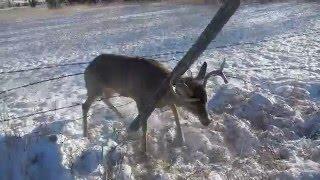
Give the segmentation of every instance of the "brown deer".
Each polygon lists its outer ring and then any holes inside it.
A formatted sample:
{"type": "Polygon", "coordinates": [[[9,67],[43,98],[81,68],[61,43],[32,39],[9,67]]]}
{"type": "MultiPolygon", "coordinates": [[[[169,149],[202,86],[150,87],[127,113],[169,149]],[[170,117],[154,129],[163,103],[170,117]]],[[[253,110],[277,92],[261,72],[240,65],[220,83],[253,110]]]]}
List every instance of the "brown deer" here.
{"type": "MultiPolygon", "coordinates": [[[[85,102],[82,106],[83,112],[83,130],[84,136],[87,136],[87,113],[92,103],[99,97],[101,97],[107,106],[113,110],[119,117],[122,117],[121,113],[112,105],[108,99],[113,96],[114,93],[118,93],[121,96],[132,98],[136,103],[139,115],[144,106],[148,106],[147,100],[157,89],[163,80],[170,76],[171,71],[166,68],[160,63],[155,60],[136,57],[132,57],[110,54],[101,54],[90,63],[86,69],[84,74],[87,91],[87,98],[85,102]]],[[[205,126],[208,126],[211,122],[209,118],[206,106],[207,100],[207,96],[205,88],[207,80],[211,75],[218,75],[222,77],[225,83],[229,82],[222,71],[225,63],[223,62],[220,69],[209,73],[206,76],[207,63],[205,62],[202,66],[197,76],[198,77],[182,77],[175,83],[161,100],[157,103],[157,107],[160,108],[166,106],[170,106],[174,116],[177,129],[177,140],[179,144],[184,142],[178,115],[177,106],[182,106],[192,113],[199,117],[200,122],[205,126]]],[[[138,117],[130,125],[129,130],[136,131],[140,128],[141,124],[138,117]]],[[[146,125],[143,124],[143,142],[145,145],[145,138],[147,129],[146,125]]]]}

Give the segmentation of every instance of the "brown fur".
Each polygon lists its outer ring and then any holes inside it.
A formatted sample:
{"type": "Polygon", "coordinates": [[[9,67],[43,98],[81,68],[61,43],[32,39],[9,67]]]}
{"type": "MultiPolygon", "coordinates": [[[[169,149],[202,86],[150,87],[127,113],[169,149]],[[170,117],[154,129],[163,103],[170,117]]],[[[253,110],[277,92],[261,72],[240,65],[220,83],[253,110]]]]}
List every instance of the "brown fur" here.
{"type": "MultiPolygon", "coordinates": [[[[87,91],[87,99],[83,106],[83,116],[84,136],[87,136],[87,113],[91,105],[96,99],[98,97],[104,96],[104,101],[117,115],[121,117],[121,115],[113,105],[108,100],[112,95],[114,93],[118,93],[122,96],[130,97],[135,100],[139,113],[136,119],[130,124],[130,130],[138,130],[141,125],[139,118],[145,106],[147,106],[148,99],[154,94],[164,80],[170,76],[171,71],[166,68],[160,63],[154,60],[137,57],[132,57],[110,54],[102,54],[94,59],[85,70],[85,79],[87,91]]],[[[203,125],[207,126],[210,122],[206,108],[207,98],[203,79],[204,79],[206,71],[206,64],[205,62],[196,78],[190,77],[182,77],[175,86],[176,92],[169,91],[157,104],[157,107],[170,106],[174,114],[177,127],[177,135],[180,142],[183,142],[183,137],[180,126],[177,106],[182,106],[199,117],[199,119],[203,125]]],[[[145,136],[147,124],[143,124],[143,131],[145,136]]],[[[145,138],[143,142],[145,145],[145,138]]]]}

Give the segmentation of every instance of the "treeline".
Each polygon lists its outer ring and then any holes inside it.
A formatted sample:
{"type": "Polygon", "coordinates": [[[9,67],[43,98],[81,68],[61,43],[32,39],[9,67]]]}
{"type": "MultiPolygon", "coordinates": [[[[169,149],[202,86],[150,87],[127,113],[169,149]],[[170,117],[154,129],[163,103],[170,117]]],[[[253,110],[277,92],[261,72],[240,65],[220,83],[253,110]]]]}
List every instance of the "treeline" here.
{"type": "Polygon", "coordinates": [[[46,1],[48,8],[58,8],[62,6],[62,4],[70,5],[71,4],[95,4],[102,3],[119,2],[124,2],[128,1],[137,2],[157,1],[162,1],[160,0],[46,0],[46,1]]]}

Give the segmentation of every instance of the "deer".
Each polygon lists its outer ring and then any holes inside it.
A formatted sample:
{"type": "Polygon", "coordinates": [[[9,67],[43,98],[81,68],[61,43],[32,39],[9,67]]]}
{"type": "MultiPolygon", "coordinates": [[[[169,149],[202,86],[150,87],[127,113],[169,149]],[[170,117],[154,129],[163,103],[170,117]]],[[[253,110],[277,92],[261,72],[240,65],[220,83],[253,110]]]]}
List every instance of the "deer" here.
{"type": "MultiPolygon", "coordinates": [[[[164,79],[170,76],[171,71],[162,64],[156,60],[139,57],[133,57],[111,54],[101,54],[91,61],[85,70],[84,74],[85,84],[87,91],[87,100],[82,104],[83,118],[83,131],[84,137],[88,137],[87,118],[87,114],[91,105],[97,98],[101,97],[104,103],[121,118],[123,117],[117,109],[109,100],[116,93],[124,97],[132,98],[136,103],[138,111],[138,116],[130,123],[128,131],[138,131],[142,125],[143,135],[142,142],[145,153],[146,149],[146,142],[147,124],[140,122],[139,116],[142,112],[144,106],[148,106],[147,101],[150,96],[157,90],[164,79]]],[[[182,107],[193,114],[198,117],[202,125],[207,126],[211,123],[206,106],[207,102],[207,94],[205,89],[209,76],[219,76],[224,80],[224,84],[229,82],[223,72],[225,61],[222,62],[220,69],[207,73],[207,62],[203,63],[196,77],[188,76],[181,76],[178,81],[169,88],[164,97],[157,102],[156,107],[159,108],[169,106],[174,116],[176,127],[176,142],[180,145],[184,143],[184,137],[181,128],[179,115],[177,107],[182,107]]]]}

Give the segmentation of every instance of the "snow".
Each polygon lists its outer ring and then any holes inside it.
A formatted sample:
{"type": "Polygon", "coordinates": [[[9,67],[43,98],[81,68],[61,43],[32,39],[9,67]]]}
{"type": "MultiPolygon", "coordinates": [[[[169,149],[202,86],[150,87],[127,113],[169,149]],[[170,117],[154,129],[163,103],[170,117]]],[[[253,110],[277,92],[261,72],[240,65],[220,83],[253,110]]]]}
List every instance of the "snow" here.
{"type": "MultiPolygon", "coordinates": [[[[205,60],[210,71],[216,69],[225,58],[226,62],[225,71],[230,83],[225,85],[220,78],[210,78],[207,86],[209,115],[213,121],[208,127],[203,127],[195,116],[180,108],[182,128],[186,143],[181,147],[175,144],[175,126],[173,116],[168,108],[157,110],[150,116],[147,142],[148,150],[146,157],[140,153],[141,133],[127,133],[126,129],[137,113],[135,105],[130,99],[115,97],[111,101],[126,118],[120,119],[101,102],[96,102],[90,110],[89,125],[89,138],[82,138],[81,106],[74,107],[4,122],[0,122],[0,179],[102,179],[105,169],[112,167],[113,175],[118,179],[285,179],[320,179],[320,173],[320,68],[319,64],[320,54],[320,4],[316,2],[289,2],[281,3],[255,4],[242,5],[196,64],[191,69],[194,75],[205,60]]],[[[146,56],[177,51],[184,51],[188,49],[215,13],[216,7],[205,5],[183,5],[160,3],[122,4],[89,8],[69,14],[64,13],[22,20],[0,22],[0,72],[60,63],[69,63],[90,61],[100,53],[111,53],[146,56]]],[[[82,75],[43,83],[11,91],[0,95],[0,120],[32,113],[71,105],[83,102],[87,96],[82,75]]],[[[86,65],[78,65],[8,74],[0,74],[0,91],[5,90],[25,84],[62,75],[82,72],[86,65]]],[[[183,52],[152,57],[160,60],[181,59],[183,52]]],[[[175,66],[176,60],[164,62],[170,68],[175,66]]],[[[5,16],[4,12],[0,12],[0,16],[5,16]]]]}
{"type": "Polygon", "coordinates": [[[44,137],[40,137],[26,136],[22,137],[12,136],[1,137],[1,141],[0,170],[0,179],[15,179],[19,180],[26,179],[70,179],[71,175],[69,171],[61,164],[61,159],[62,159],[60,151],[59,146],[56,142],[56,136],[44,137]]]}

